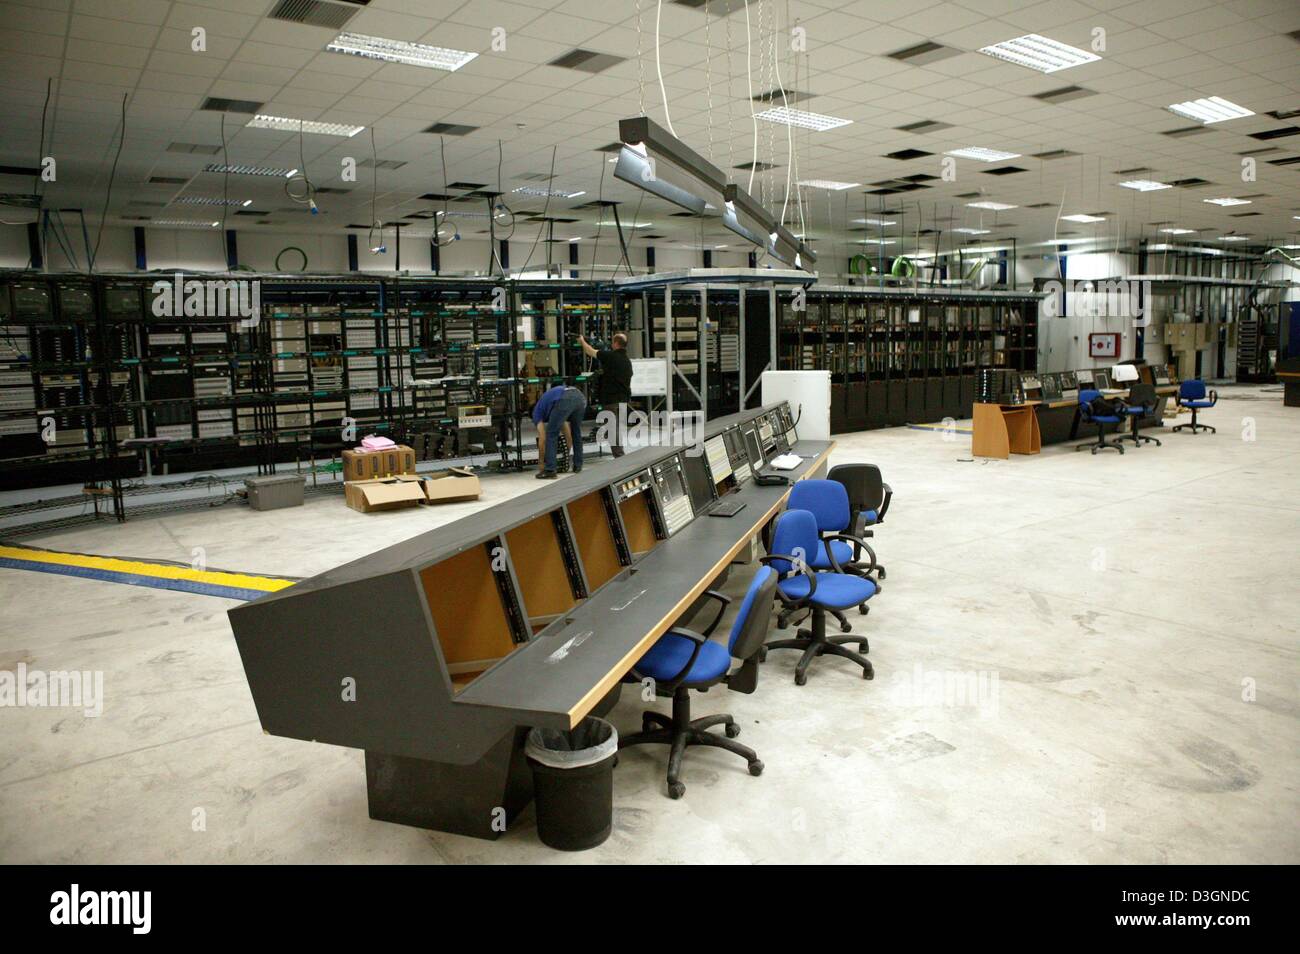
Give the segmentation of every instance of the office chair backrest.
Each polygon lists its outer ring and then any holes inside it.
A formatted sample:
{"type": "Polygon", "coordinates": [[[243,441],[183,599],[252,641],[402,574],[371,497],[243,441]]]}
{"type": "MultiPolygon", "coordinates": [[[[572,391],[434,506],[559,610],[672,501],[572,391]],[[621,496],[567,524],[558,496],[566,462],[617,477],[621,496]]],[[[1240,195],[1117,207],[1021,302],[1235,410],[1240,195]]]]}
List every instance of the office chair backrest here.
{"type": "Polygon", "coordinates": [[[1101,396],[1101,392],[1095,389],[1084,389],[1079,392],[1078,401],[1079,405],[1090,405],[1093,400],[1101,396]]]}
{"type": "MultiPolygon", "coordinates": [[[[806,561],[811,561],[816,554],[819,544],[819,536],[815,517],[808,510],[787,510],[778,517],[772,540],[771,553],[799,557],[806,561]]],[[[773,560],[770,565],[782,574],[788,573],[792,568],[789,560],[773,560]]]]}
{"type": "Polygon", "coordinates": [[[788,509],[807,510],[816,518],[818,532],[837,532],[845,530],[849,525],[851,515],[849,494],[842,483],[827,479],[810,479],[798,480],[793,487],[787,503],[788,509]]]}
{"type": "Polygon", "coordinates": [[[880,511],[884,503],[884,481],[879,466],[861,463],[835,465],[828,473],[828,479],[842,484],[847,492],[853,516],[868,511],[880,511]]]}
{"type": "Polygon", "coordinates": [[[1158,401],[1158,396],[1154,385],[1146,383],[1138,383],[1131,386],[1128,401],[1129,405],[1141,405],[1146,408],[1153,408],[1158,401]]]}
{"type": "Polygon", "coordinates": [[[1207,391],[1205,383],[1199,379],[1189,379],[1181,382],[1179,389],[1179,398],[1187,400],[1199,400],[1205,398],[1207,391]]]}
{"type": "Polygon", "coordinates": [[[750,659],[765,642],[771,618],[771,608],[774,602],[778,577],[774,570],[765,566],[760,569],[753,579],[741,604],[730,634],[728,644],[732,656],[738,659],[750,659]]]}

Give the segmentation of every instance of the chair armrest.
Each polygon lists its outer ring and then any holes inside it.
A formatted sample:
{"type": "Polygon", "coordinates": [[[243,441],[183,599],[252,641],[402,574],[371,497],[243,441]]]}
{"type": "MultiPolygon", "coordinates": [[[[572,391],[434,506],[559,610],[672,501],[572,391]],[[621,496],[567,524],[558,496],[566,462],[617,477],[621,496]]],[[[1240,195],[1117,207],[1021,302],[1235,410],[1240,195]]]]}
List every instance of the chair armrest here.
{"type": "Polygon", "coordinates": [[[1209,393],[1209,397],[1212,403],[1211,406],[1217,404],[1218,398],[1217,391],[1211,390],[1209,393]]]}
{"type": "Polygon", "coordinates": [[[886,512],[889,508],[893,493],[892,488],[888,483],[883,484],[884,498],[881,506],[877,514],[876,523],[883,523],[886,512]]]}
{"type": "Polygon", "coordinates": [[[808,577],[810,584],[809,593],[802,599],[787,599],[777,587],[777,595],[788,608],[798,608],[810,604],[817,587],[816,573],[809,571],[807,567],[806,561],[800,561],[792,555],[784,554],[769,554],[758,559],[766,566],[775,560],[783,560],[792,564],[792,569],[784,573],[778,572],[778,580],[789,579],[797,575],[802,575],[808,577]]]}
{"type": "Polygon", "coordinates": [[[717,600],[719,604],[718,611],[716,616],[703,632],[704,637],[711,636],[714,631],[720,622],[728,606],[732,603],[732,599],[726,595],[714,590],[706,590],[703,595],[717,600]]]}
{"type": "Polygon", "coordinates": [[[845,574],[845,571],[834,557],[831,541],[838,540],[850,543],[854,546],[854,557],[851,562],[855,566],[860,563],[861,551],[865,550],[869,558],[867,572],[878,569],[876,557],[871,547],[860,537],[844,533],[828,534],[824,539],[828,558],[837,573],[845,574]]]}

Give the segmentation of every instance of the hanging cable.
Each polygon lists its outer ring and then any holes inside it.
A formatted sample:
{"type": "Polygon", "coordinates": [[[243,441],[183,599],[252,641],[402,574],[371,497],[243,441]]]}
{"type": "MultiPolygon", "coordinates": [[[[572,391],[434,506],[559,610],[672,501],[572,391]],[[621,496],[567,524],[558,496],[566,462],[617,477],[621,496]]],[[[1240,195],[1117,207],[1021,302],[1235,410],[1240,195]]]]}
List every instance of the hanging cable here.
{"type": "Polygon", "coordinates": [[[639,108],[641,117],[647,115],[645,105],[645,93],[644,66],[642,54],[642,23],[641,0],[635,0],[636,20],[636,54],[638,73],[638,96],[639,108]]]}
{"type": "Polygon", "coordinates": [[[781,76],[778,52],[777,34],[774,11],[773,16],[773,34],[772,45],[773,61],[777,86],[780,91],[786,116],[787,140],[787,154],[785,191],[781,214],[779,221],[784,225],[788,205],[794,158],[793,133],[793,126],[789,121],[789,107],[788,100],[781,76]]]}
{"type": "MultiPolygon", "coordinates": [[[[555,190],[548,188],[542,214],[542,218],[537,235],[522,268],[520,270],[521,275],[525,272],[538,244],[547,225],[547,216],[551,194],[555,190]]],[[[549,183],[553,180],[557,147],[553,145],[549,174],[547,182],[549,183]]]]}
{"type": "MultiPolygon", "coordinates": [[[[222,150],[223,174],[223,179],[221,231],[221,241],[224,246],[226,230],[227,216],[229,206],[228,189],[230,167],[228,157],[228,147],[225,129],[225,114],[223,110],[220,117],[220,134],[222,150]]],[[[223,255],[227,260],[227,267],[229,267],[228,256],[223,255]]]]}
{"type": "Polygon", "coordinates": [[[286,178],[284,189],[286,196],[292,201],[301,205],[307,205],[312,216],[318,214],[318,208],[314,200],[316,189],[308,177],[305,156],[303,122],[299,120],[299,142],[300,164],[297,171],[286,178]],[[295,191],[295,183],[301,183],[302,187],[301,192],[295,191]]]}
{"type": "Polygon", "coordinates": [[[97,257],[107,216],[117,168],[125,138],[127,95],[123,93],[118,142],[117,148],[110,172],[104,203],[93,253],[88,264],[88,270],[93,273],[95,261],[97,257]]]}
{"type": "Polygon", "coordinates": [[[603,186],[605,175],[605,168],[607,164],[603,154],[598,153],[601,165],[601,172],[598,191],[598,206],[601,212],[598,216],[597,229],[593,247],[591,272],[589,280],[594,280],[600,237],[603,224],[604,207],[603,194],[603,186]]]}
{"type": "Polygon", "coordinates": [[[661,42],[660,37],[660,22],[662,10],[662,0],[657,0],[655,28],[655,59],[666,125],[671,135],[676,136],[672,123],[669,110],[669,104],[661,66],[660,51],[661,42]]]}
{"type": "Polygon", "coordinates": [[[434,232],[432,238],[433,244],[439,248],[444,248],[460,238],[459,230],[454,221],[449,217],[448,206],[449,197],[448,188],[449,181],[445,153],[445,136],[439,135],[440,154],[443,184],[443,207],[441,213],[436,213],[434,220],[434,232]],[[448,236],[444,239],[443,234],[445,230],[448,236]]]}
{"type": "Polygon", "coordinates": [[[377,210],[377,179],[379,162],[377,156],[374,125],[370,126],[370,137],[372,149],[372,212],[370,226],[367,238],[367,244],[371,253],[377,255],[386,253],[386,247],[382,222],[378,221],[377,210]],[[375,240],[375,233],[377,229],[379,234],[378,244],[375,240]]]}
{"type": "Polygon", "coordinates": [[[749,3],[744,2],[746,29],[746,74],[749,106],[752,128],[752,154],[749,179],[747,190],[752,193],[754,175],[757,168],[758,144],[758,134],[757,119],[754,109],[752,74],[752,40],[749,7],[749,3]]]}

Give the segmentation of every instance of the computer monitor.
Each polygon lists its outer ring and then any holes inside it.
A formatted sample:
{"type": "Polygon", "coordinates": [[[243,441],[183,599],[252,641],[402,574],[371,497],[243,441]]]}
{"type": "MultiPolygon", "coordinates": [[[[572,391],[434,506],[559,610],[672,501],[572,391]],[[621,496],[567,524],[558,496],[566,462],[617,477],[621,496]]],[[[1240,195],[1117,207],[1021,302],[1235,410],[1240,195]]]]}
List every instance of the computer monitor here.
{"type": "Polygon", "coordinates": [[[752,428],[744,430],[744,435],[746,446],[750,459],[752,469],[757,470],[763,467],[765,463],[765,459],[763,455],[762,448],[757,432],[752,428]]]}
{"type": "Polygon", "coordinates": [[[685,474],[693,508],[696,514],[701,512],[714,501],[714,484],[706,455],[701,453],[693,454],[688,450],[681,455],[685,474]]]}

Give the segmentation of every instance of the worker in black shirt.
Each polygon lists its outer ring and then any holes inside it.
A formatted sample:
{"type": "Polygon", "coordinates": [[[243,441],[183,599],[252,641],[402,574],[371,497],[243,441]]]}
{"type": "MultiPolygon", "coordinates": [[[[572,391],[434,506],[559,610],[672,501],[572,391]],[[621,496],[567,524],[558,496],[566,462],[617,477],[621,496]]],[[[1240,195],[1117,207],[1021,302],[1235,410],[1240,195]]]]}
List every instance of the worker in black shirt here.
{"type": "Polygon", "coordinates": [[[601,369],[598,399],[604,410],[610,412],[617,423],[611,443],[611,451],[614,457],[621,457],[624,453],[624,429],[626,422],[627,406],[631,398],[630,388],[633,371],[631,361],[626,352],[627,335],[619,331],[613,335],[610,348],[598,350],[581,335],[578,340],[584,352],[589,356],[597,359],[601,369]]]}

